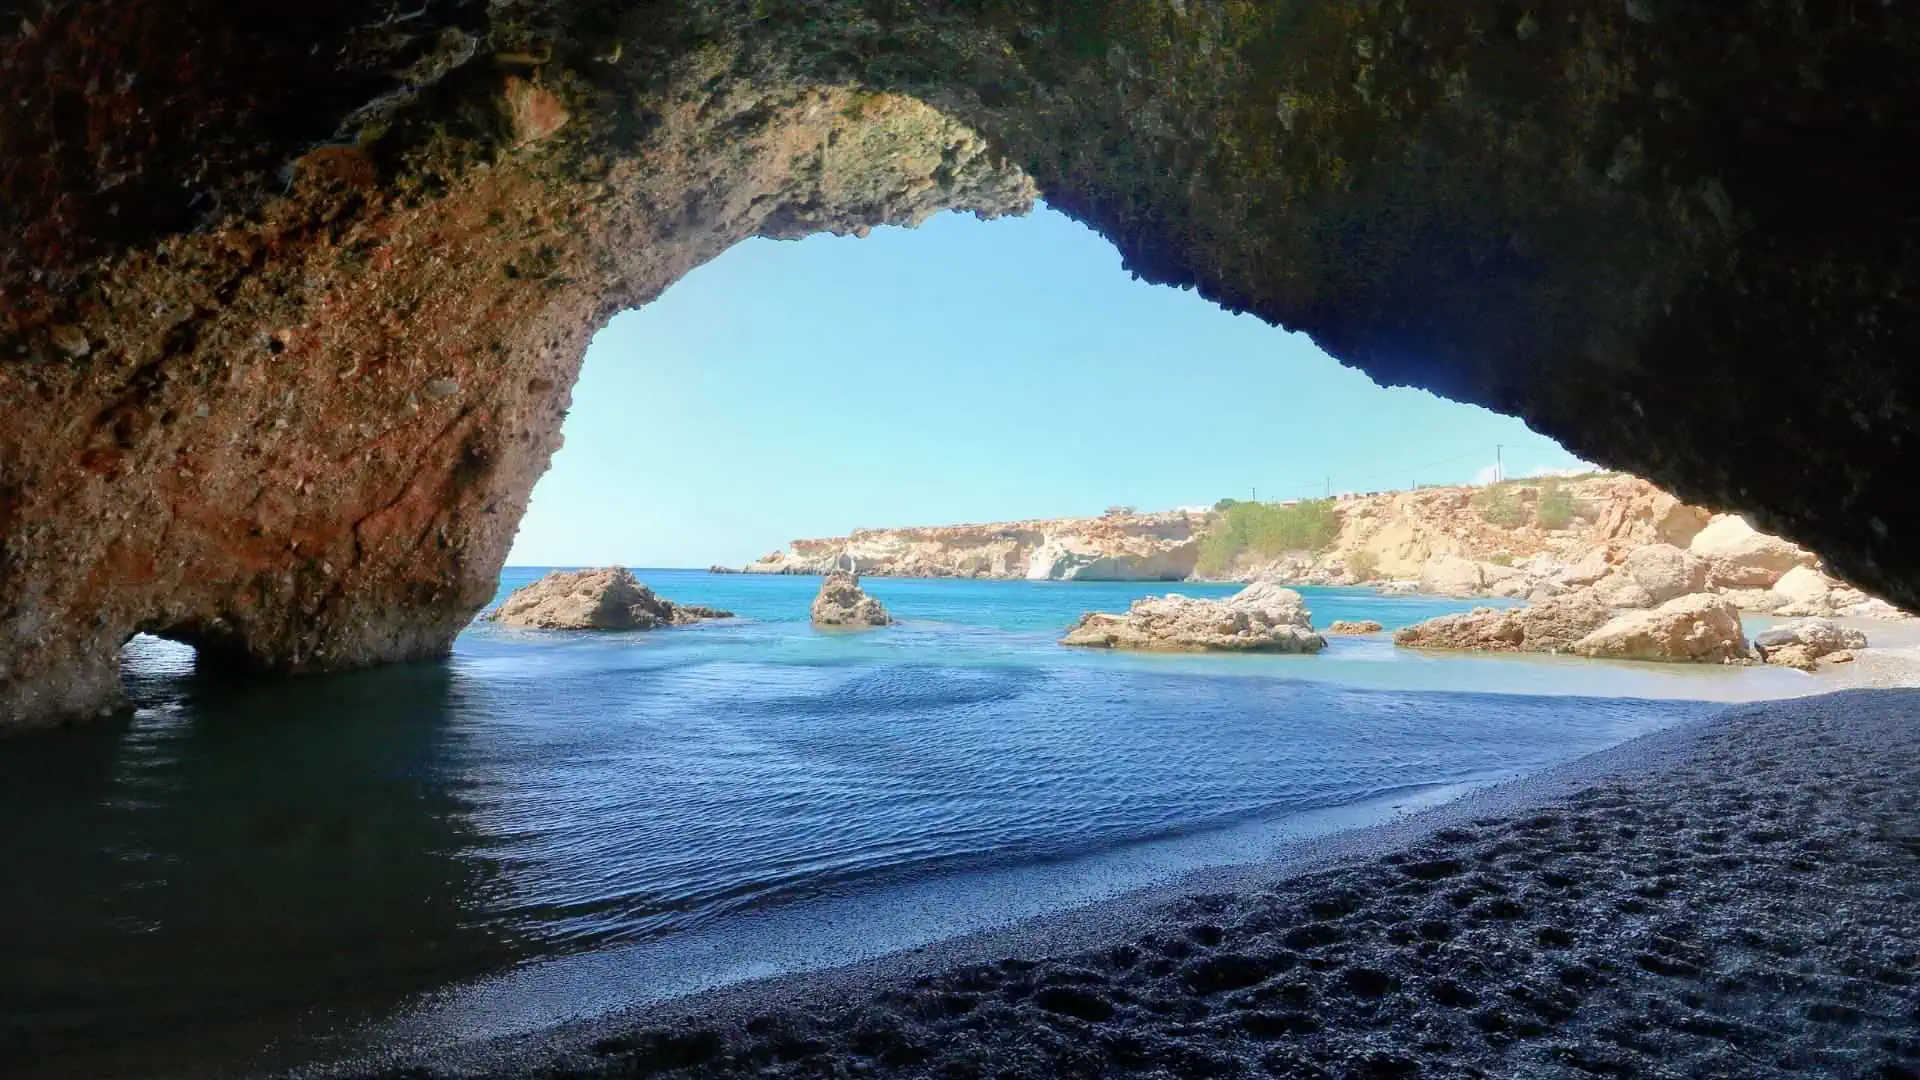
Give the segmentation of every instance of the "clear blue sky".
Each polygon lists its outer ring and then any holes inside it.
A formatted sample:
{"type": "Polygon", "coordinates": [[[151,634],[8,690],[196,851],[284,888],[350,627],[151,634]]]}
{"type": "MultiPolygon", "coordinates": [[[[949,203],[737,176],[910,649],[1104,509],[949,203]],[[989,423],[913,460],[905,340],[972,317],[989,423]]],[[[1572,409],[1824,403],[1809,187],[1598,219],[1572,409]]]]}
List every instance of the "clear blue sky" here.
{"type": "Polygon", "coordinates": [[[800,537],[839,535],[855,528],[1094,514],[1115,503],[1162,509],[1232,497],[1289,498],[1343,490],[1374,490],[1487,477],[1500,443],[1509,476],[1578,463],[1518,421],[1415,390],[1382,388],[1324,355],[1308,339],[1220,309],[1195,294],[1130,280],[1111,244],[1063,215],[1043,208],[1030,217],[987,222],[945,213],[916,230],[880,229],[865,239],[816,236],[799,242],[747,241],[690,274],[649,307],[616,317],[592,343],[564,430],[566,443],[537,487],[509,561],[517,565],[737,566],[800,537]]]}

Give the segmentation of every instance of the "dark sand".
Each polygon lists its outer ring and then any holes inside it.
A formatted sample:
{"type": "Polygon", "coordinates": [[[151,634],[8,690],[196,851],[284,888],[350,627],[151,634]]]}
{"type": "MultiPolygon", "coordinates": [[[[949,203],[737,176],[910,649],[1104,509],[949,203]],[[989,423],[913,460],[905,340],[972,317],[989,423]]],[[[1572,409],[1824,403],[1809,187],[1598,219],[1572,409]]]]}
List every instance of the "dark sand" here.
{"type": "Polygon", "coordinates": [[[947,1077],[1210,1076],[1348,1077],[1487,1076],[1920,1077],[1920,691],[1857,691],[1735,709],[1401,821],[1306,846],[1264,869],[1225,871],[1159,891],[851,968],[755,983],[545,1033],[355,1067],[340,1075],[376,1077],[905,1076],[947,1077]]]}

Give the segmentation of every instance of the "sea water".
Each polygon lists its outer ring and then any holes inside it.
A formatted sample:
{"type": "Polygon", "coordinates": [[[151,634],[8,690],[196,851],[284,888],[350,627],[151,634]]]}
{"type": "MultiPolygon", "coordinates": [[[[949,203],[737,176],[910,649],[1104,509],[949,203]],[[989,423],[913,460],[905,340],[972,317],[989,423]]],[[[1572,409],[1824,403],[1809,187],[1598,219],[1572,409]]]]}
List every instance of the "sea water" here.
{"type": "MultiPolygon", "coordinates": [[[[867,579],[901,625],[863,633],[815,631],[805,619],[819,579],[642,571],[663,596],[736,611],[738,618],[649,633],[544,634],[479,623],[459,637],[451,661],[237,685],[198,679],[182,646],[137,639],[125,656],[133,715],[0,743],[0,1057],[6,1076],[238,1075],[378,1048],[509,1032],[756,976],[839,964],[1166,881],[1194,868],[1262,859],[1287,838],[1365,822],[1606,747],[1729,702],[1813,692],[1819,683],[1797,672],[1409,653],[1382,636],[1334,639],[1320,656],[1166,656],[1063,649],[1056,640],[1083,610],[1118,610],[1151,591],[1224,597],[1234,586],[867,579]]],[[[1471,606],[1471,602],[1303,588],[1316,623],[1373,618],[1390,628],[1471,606]]],[[[543,571],[509,568],[501,595],[543,571]]]]}

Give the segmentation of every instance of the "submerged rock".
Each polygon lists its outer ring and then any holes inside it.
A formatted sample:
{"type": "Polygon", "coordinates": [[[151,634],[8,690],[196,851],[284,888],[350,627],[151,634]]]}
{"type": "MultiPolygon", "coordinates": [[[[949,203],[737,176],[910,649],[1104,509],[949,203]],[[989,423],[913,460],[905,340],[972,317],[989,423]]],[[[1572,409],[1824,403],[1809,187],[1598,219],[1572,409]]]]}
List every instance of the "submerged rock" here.
{"type": "Polygon", "coordinates": [[[1317,653],[1326,646],[1325,638],[1312,629],[1310,614],[1298,592],[1267,582],[1257,582],[1223,600],[1191,598],[1175,594],[1145,597],[1134,602],[1125,614],[1085,613],[1060,643],[1072,646],[1162,651],[1226,651],[1292,653],[1317,653]]]}
{"type": "Polygon", "coordinates": [[[1737,607],[1729,600],[1703,593],[1678,597],[1648,611],[1633,611],[1615,617],[1574,644],[1573,653],[1593,658],[1671,662],[1723,663],[1747,658],[1749,652],[1737,607]]]}
{"type": "Polygon", "coordinates": [[[846,627],[877,627],[889,625],[895,621],[880,603],[861,589],[857,575],[843,570],[829,572],[811,607],[811,620],[815,625],[846,627]]]}
{"type": "Polygon", "coordinates": [[[1372,620],[1335,620],[1325,632],[1331,635],[1354,636],[1383,632],[1384,626],[1380,622],[1372,620]]]}
{"type": "Polygon", "coordinates": [[[679,604],[659,596],[623,567],[573,571],[552,571],[537,581],[515,591],[486,618],[510,627],[555,630],[649,630],[665,626],[680,626],[704,620],[733,617],[731,612],[700,606],[679,604]]]}
{"type": "Polygon", "coordinates": [[[1478,608],[1469,613],[1439,617],[1398,630],[1394,638],[1396,645],[1428,649],[1515,652],[1563,652],[1608,621],[1612,611],[1590,590],[1582,590],[1513,609],[1478,608]]]}
{"type": "Polygon", "coordinates": [[[1822,618],[1803,618],[1777,625],[1755,636],[1753,640],[1754,649],[1765,663],[1812,671],[1820,659],[1831,657],[1838,663],[1852,659],[1850,651],[1867,647],[1867,638],[1863,633],[1822,618]]]}

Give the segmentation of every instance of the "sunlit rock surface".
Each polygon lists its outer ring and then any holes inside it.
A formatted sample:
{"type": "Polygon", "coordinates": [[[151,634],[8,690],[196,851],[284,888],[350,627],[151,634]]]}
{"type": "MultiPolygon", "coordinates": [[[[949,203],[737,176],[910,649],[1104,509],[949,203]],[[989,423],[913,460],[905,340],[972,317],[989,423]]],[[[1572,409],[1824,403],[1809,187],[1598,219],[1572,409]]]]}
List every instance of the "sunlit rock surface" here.
{"type": "Polygon", "coordinates": [[[1467,613],[1439,617],[1399,629],[1393,637],[1397,646],[1440,650],[1555,653],[1571,651],[1577,643],[1609,621],[1612,611],[1592,590],[1583,590],[1512,609],[1479,608],[1467,613]]]}
{"type": "Polygon", "coordinates": [[[1193,573],[1198,559],[1198,537],[1207,520],[1206,513],[1179,511],[1146,514],[1118,510],[1096,518],[1038,519],[995,523],[861,529],[843,537],[795,540],[788,548],[768,554],[745,568],[747,573],[820,574],[844,567],[863,575],[938,578],[948,577],[1047,580],[1183,580],[1193,573]]]}
{"type": "Polygon", "coordinates": [[[1820,660],[1867,647],[1867,635],[1858,630],[1842,626],[1828,619],[1803,618],[1782,623],[1756,635],[1752,643],[1757,654],[1768,664],[1813,670],[1820,660]]]}
{"type": "Polygon", "coordinates": [[[1663,662],[1719,663],[1746,659],[1749,651],[1737,608],[1724,598],[1697,593],[1672,599],[1651,610],[1622,612],[1572,645],[1575,654],[1593,658],[1663,662]]]}
{"type": "Polygon", "coordinates": [[[856,575],[843,570],[829,573],[810,607],[811,622],[817,626],[852,628],[884,627],[896,622],[882,604],[863,590],[856,575]]]}
{"type": "Polygon", "coordinates": [[[658,595],[626,569],[619,567],[577,571],[553,571],[514,592],[486,617],[492,621],[516,628],[559,630],[648,630],[732,617],[731,612],[695,605],[678,604],[658,595]]]}
{"type": "Polygon", "coordinates": [[[1090,612],[1083,616],[1061,641],[1070,646],[1150,651],[1217,651],[1289,653],[1317,653],[1326,647],[1325,638],[1314,630],[1301,594],[1270,583],[1257,582],[1223,601],[1177,595],[1150,596],[1134,601],[1125,614],[1090,612]]]}
{"type": "Polygon", "coordinates": [[[404,12],[370,0],[275,5],[272,15],[215,0],[75,0],[4,20],[0,51],[0,410],[0,717],[31,724],[113,705],[119,644],[142,629],[194,643],[206,664],[304,671],[439,654],[486,600],[533,482],[548,465],[585,343],[597,327],[743,237],[860,231],[950,208],[1017,212],[1036,194],[1114,240],[1132,272],[1301,331],[1383,382],[1416,385],[1518,415],[1584,457],[1645,474],[1690,502],[1751,513],[1755,526],[1811,546],[1834,574],[1909,607],[1920,601],[1920,512],[1907,489],[1920,457],[1910,345],[1920,334],[1913,137],[1920,98],[1911,11],[1900,5],[1565,3],[1528,12],[1499,5],[1388,2],[1003,4],[447,2],[404,12]]]}

